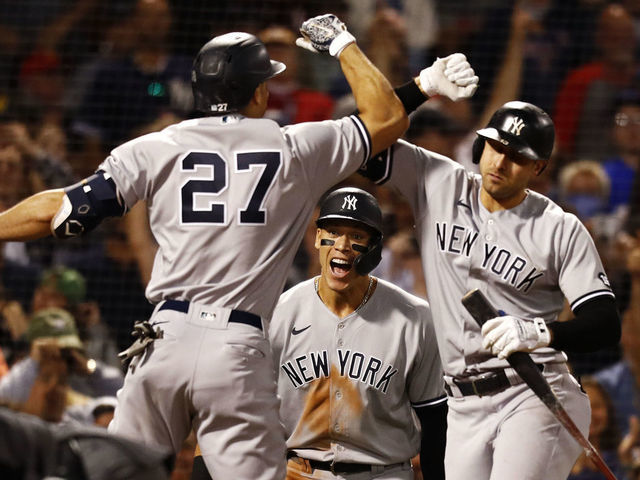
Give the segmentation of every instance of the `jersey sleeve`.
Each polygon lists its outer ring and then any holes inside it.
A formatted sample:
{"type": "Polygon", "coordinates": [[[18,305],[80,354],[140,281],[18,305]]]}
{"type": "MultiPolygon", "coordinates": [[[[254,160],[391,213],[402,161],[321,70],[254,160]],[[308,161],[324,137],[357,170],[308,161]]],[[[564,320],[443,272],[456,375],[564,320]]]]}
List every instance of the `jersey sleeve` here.
{"type": "Polygon", "coordinates": [[[434,328],[430,309],[425,305],[421,305],[416,309],[421,317],[420,332],[420,345],[418,357],[407,381],[409,397],[411,403],[414,408],[424,407],[443,400],[445,394],[444,389],[442,365],[438,350],[434,328]]]}
{"type": "Polygon", "coordinates": [[[149,171],[149,169],[153,162],[147,161],[147,155],[143,147],[145,136],[121,145],[113,150],[109,156],[101,163],[98,169],[107,172],[113,179],[128,208],[130,208],[140,200],[146,199],[150,191],[150,183],[152,176],[149,171]]]}
{"type": "Polygon", "coordinates": [[[559,271],[559,284],[562,291],[569,302],[572,310],[589,300],[602,295],[614,297],[611,287],[595,245],[585,226],[573,214],[565,214],[565,220],[564,225],[565,233],[562,237],[559,271]]]}
{"type": "Polygon", "coordinates": [[[362,166],[371,153],[371,141],[370,136],[362,120],[355,114],[338,120],[330,120],[319,122],[310,122],[287,126],[282,128],[282,132],[291,150],[294,161],[300,161],[300,166],[306,177],[309,187],[316,198],[332,186],[354,173],[362,166]]]}
{"type": "Polygon", "coordinates": [[[392,146],[368,160],[357,172],[379,185],[389,186],[400,192],[409,202],[416,212],[421,196],[425,191],[428,196],[431,187],[442,183],[451,177],[456,167],[464,168],[451,159],[412,144],[401,139],[392,146]]]}

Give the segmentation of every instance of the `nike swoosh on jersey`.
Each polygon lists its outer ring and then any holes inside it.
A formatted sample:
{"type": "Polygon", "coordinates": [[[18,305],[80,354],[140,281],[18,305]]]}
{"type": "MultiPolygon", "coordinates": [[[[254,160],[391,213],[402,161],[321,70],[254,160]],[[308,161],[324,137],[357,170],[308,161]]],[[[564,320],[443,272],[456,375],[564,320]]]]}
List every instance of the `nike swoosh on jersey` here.
{"type": "Polygon", "coordinates": [[[294,327],[293,327],[291,331],[292,335],[297,335],[303,332],[311,327],[311,325],[309,325],[305,327],[298,330],[294,327]]]}
{"type": "Polygon", "coordinates": [[[471,206],[465,203],[461,200],[458,200],[456,204],[460,206],[466,207],[467,209],[471,210],[471,206]]]}

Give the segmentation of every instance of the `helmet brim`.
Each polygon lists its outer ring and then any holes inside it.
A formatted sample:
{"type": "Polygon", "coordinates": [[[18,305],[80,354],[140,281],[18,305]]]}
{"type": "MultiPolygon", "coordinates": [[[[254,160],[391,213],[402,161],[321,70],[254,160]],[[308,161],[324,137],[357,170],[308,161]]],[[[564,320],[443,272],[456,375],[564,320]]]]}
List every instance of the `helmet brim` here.
{"type": "Polygon", "coordinates": [[[332,220],[342,220],[347,221],[354,224],[360,225],[367,228],[377,235],[382,236],[382,233],[374,222],[370,222],[363,219],[356,219],[351,216],[336,214],[329,214],[321,217],[316,220],[316,224],[319,228],[323,228],[323,225],[332,220]]]}
{"type": "Polygon", "coordinates": [[[541,158],[536,154],[534,150],[516,136],[504,131],[492,127],[488,127],[476,131],[477,134],[485,138],[491,139],[499,142],[503,145],[516,153],[532,160],[549,160],[547,159],[541,158]]]}
{"type": "Polygon", "coordinates": [[[281,73],[285,70],[286,70],[286,65],[283,63],[278,61],[272,60],[270,60],[271,64],[271,73],[265,80],[273,77],[281,73]]]}

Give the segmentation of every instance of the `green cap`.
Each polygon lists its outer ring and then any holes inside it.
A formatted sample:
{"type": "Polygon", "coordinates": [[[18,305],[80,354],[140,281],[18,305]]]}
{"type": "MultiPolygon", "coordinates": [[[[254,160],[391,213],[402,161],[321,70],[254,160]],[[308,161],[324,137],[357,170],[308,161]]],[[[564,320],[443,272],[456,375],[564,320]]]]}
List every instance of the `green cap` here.
{"type": "Polygon", "coordinates": [[[72,305],[78,304],[84,300],[86,293],[86,282],[81,273],[76,270],[62,266],[59,266],[45,271],[42,276],[40,284],[54,289],[61,293],[72,305]]]}
{"type": "Polygon", "coordinates": [[[31,317],[26,334],[27,339],[31,342],[37,339],[44,338],[53,338],[57,340],[58,345],[62,348],[71,348],[84,349],[83,345],[79,337],[75,322],[73,316],[65,310],[58,308],[47,308],[37,312],[31,317]]]}

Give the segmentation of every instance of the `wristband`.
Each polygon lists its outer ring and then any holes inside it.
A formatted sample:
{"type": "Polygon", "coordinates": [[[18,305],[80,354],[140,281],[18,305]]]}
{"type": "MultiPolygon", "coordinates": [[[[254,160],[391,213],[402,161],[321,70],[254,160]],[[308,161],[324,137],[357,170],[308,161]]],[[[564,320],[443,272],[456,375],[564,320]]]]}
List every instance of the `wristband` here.
{"type": "Polygon", "coordinates": [[[334,38],[329,47],[329,51],[330,55],[338,57],[344,48],[350,44],[356,42],[355,37],[347,31],[343,31],[338,35],[334,38]]]}
{"type": "Polygon", "coordinates": [[[408,82],[395,89],[396,94],[402,103],[406,113],[409,114],[413,112],[428,99],[414,80],[408,82]]]}

